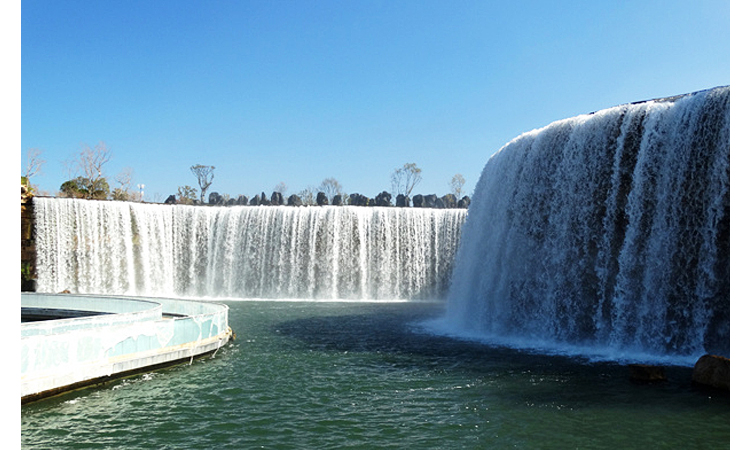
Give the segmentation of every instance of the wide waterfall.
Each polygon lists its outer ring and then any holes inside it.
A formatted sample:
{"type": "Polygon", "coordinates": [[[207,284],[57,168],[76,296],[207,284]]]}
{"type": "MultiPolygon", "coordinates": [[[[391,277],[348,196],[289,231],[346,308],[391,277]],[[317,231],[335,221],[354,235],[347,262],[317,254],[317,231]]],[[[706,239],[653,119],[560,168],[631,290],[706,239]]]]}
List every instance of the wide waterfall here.
{"type": "Polygon", "coordinates": [[[445,321],[452,333],[475,336],[520,346],[586,353],[600,351],[603,358],[627,359],[627,355],[651,355],[675,359],[699,356],[707,351],[729,357],[729,86],[677,97],[624,105],[556,122],[513,139],[489,159],[475,190],[454,268],[445,321]]]}
{"type": "Polygon", "coordinates": [[[67,199],[35,198],[38,290],[44,292],[70,291],[76,293],[120,294],[169,297],[369,300],[444,299],[466,211],[457,209],[394,208],[332,206],[328,207],[246,206],[226,207],[167,205],[67,199]]]}

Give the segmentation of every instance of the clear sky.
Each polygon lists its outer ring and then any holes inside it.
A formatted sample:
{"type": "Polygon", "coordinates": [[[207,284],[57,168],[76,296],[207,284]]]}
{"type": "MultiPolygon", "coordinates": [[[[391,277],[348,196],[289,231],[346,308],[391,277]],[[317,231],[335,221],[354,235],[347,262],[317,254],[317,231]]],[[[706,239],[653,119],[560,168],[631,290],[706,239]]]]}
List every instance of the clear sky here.
{"type": "Polygon", "coordinates": [[[270,193],[280,181],[288,186],[287,196],[334,176],[347,192],[372,196],[391,187],[390,174],[405,163],[416,163],[422,170],[422,180],[413,193],[445,195],[453,174],[463,174],[470,194],[488,158],[513,137],[557,120],[629,102],[680,94],[730,84],[729,1],[708,0],[562,1],[443,0],[241,1],[87,1],[25,0],[21,2],[21,166],[24,173],[28,148],[39,148],[46,163],[32,182],[51,194],[72,175],[65,162],[74,160],[83,144],[106,143],[114,157],[105,167],[109,179],[128,166],[133,171],[133,184],[145,184],[145,199],[160,202],[182,185],[198,186],[189,168],[194,164],[215,165],[215,180],[209,190],[229,195],[270,193]]]}

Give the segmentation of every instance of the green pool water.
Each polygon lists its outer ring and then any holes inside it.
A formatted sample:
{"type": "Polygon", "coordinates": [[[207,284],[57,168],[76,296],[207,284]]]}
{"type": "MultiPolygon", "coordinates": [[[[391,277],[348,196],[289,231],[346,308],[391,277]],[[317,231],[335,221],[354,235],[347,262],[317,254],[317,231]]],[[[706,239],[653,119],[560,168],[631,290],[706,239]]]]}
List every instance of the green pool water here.
{"type": "Polygon", "coordinates": [[[644,386],[630,382],[627,367],[617,363],[592,363],[569,357],[541,355],[461,341],[423,333],[415,324],[443,313],[438,303],[364,303],[245,301],[229,303],[229,321],[238,338],[207,359],[74,392],[21,407],[21,448],[94,449],[509,449],[708,449],[729,448],[730,429],[729,396],[695,389],[690,384],[690,367],[667,367],[668,382],[644,386]]]}

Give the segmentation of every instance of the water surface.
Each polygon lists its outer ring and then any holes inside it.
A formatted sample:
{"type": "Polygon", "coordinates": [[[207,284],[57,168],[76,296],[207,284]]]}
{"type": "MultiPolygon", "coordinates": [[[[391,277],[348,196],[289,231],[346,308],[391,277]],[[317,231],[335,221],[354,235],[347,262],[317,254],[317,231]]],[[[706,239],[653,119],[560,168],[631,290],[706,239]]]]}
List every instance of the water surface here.
{"type": "Polygon", "coordinates": [[[649,448],[729,448],[729,397],[691,388],[689,367],[668,367],[668,383],[642,386],[629,382],[627,367],[609,363],[593,363],[568,357],[536,355],[419,333],[412,324],[443,314],[443,306],[433,303],[363,303],[230,301],[230,323],[239,338],[209,358],[22,406],[22,448],[81,449],[85,448],[180,449],[262,448],[275,449],[472,449],[649,448]]]}

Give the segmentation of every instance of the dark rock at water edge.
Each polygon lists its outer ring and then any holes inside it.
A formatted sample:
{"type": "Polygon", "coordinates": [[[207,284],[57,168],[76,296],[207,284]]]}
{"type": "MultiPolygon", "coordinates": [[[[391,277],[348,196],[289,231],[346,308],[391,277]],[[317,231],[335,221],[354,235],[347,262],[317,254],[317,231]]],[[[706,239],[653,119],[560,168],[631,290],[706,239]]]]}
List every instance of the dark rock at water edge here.
{"type": "Polygon", "coordinates": [[[729,390],[730,386],[730,362],[729,358],[715,355],[703,355],[696,363],[693,370],[692,380],[695,384],[723,390],[729,390]]]}
{"type": "Polygon", "coordinates": [[[664,367],[660,366],[641,364],[630,364],[628,366],[630,373],[630,380],[637,383],[649,383],[666,381],[667,379],[664,367]]]}

